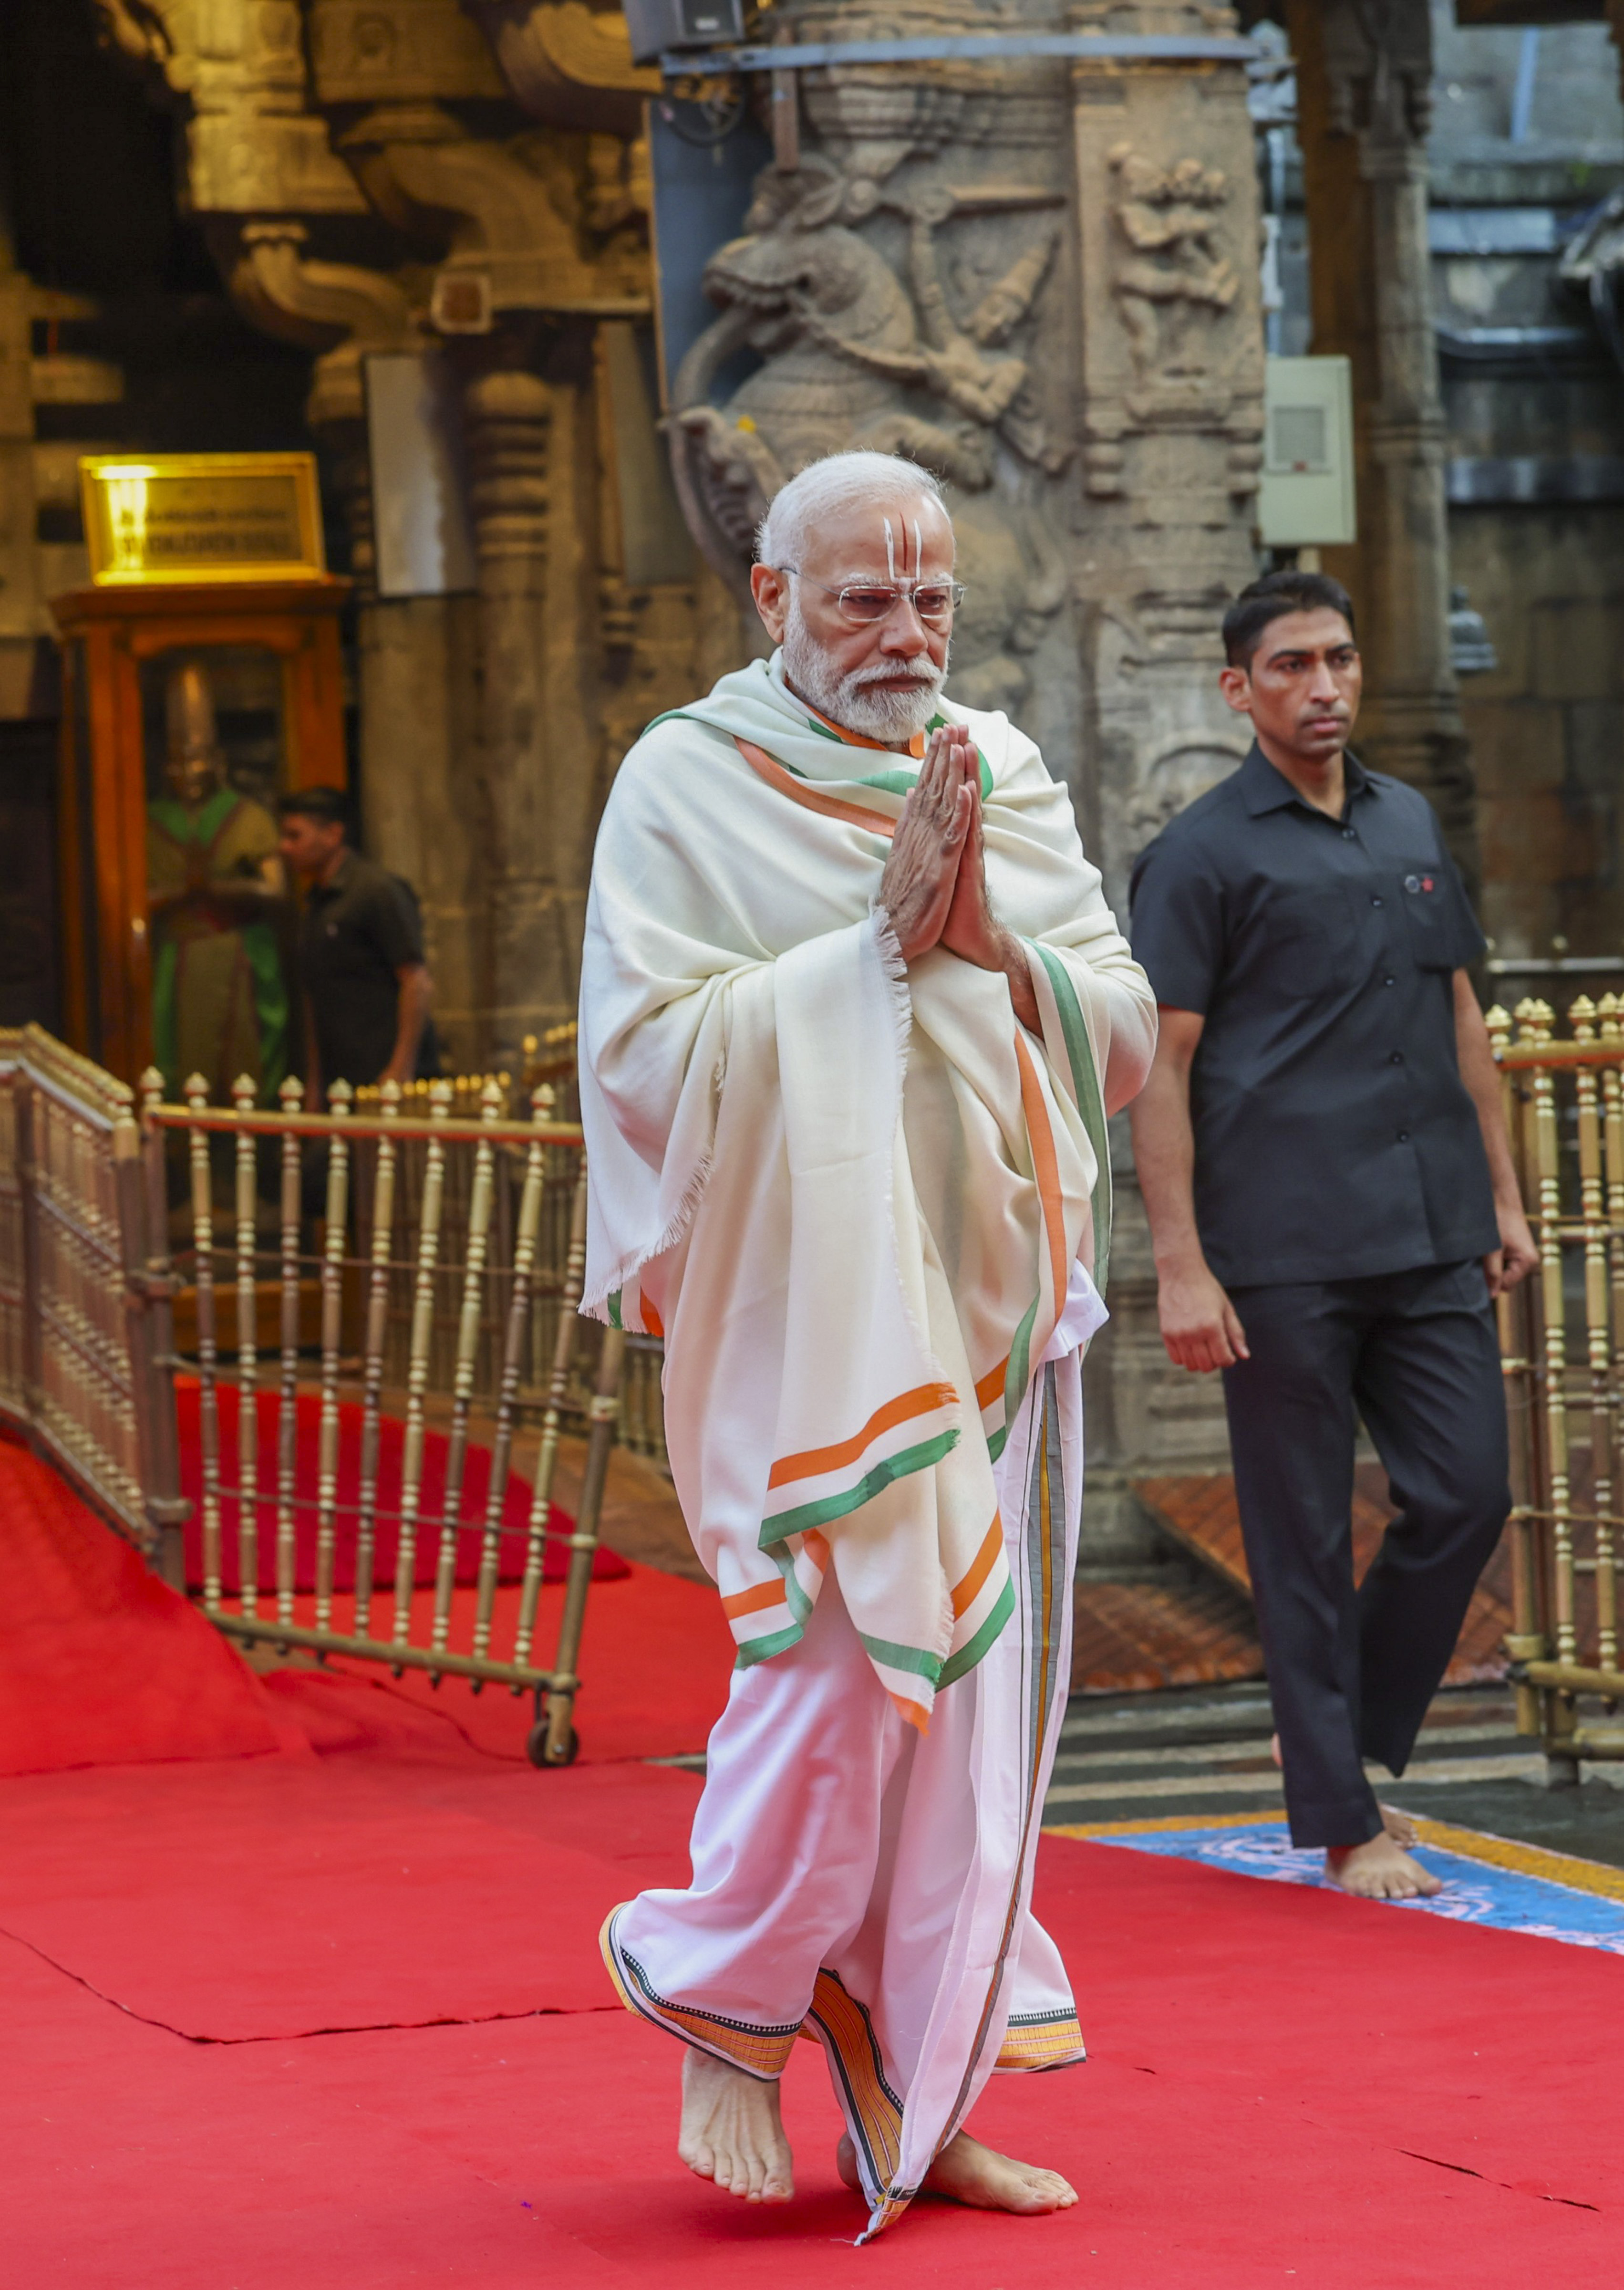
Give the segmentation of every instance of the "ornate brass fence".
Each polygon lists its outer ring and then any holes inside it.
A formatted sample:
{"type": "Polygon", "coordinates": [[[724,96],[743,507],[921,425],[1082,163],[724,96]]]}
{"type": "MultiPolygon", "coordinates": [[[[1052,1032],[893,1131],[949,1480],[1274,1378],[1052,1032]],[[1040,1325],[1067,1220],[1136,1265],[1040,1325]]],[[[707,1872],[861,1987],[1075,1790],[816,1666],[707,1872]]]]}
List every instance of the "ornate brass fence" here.
{"type": "Polygon", "coordinates": [[[186,1298],[195,1332],[199,1570],[203,1607],[228,1636],[338,1654],[535,1692],[539,1713],[530,1752],[538,1764],[571,1760],[580,1642],[610,1452],[616,1435],[624,1338],[602,1331],[588,1376],[577,1311],[585,1246],[585,1176],[580,1126],[551,1119],[552,1091],[538,1088],[529,1122],[502,1118],[504,1091],[494,1078],[479,1090],[477,1118],[456,1117],[448,1081],[406,1099],[390,1085],[358,1110],[344,1084],[334,1085],[325,1115],[304,1111],[297,1082],[284,1084],[279,1110],[259,1109],[245,1081],[229,1108],[211,1105],[196,1078],[183,1105],[164,1104],[157,1074],[146,1077],[141,1112],[150,1296],[186,1298]],[[550,1535],[549,1507],[562,1429],[584,1418],[588,1447],[573,1533],[550,1535]],[[569,1554],[556,1656],[543,1665],[536,1646],[548,1540],[565,1541],[569,1554]],[[512,1515],[521,1463],[531,1472],[522,1525],[512,1515]]]}
{"type": "Polygon", "coordinates": [[[1624,1367],[1624,1002],[1609,994],[1596,1004],[1582,997],[1569,1008],[1569,1039],[1556,1039],[1555,1013],[1541,1000],[1520,1002],[1514,1020],[1499,1006],[1487,1013],[1525,1201],[1542,1258],[1540,1271],[1498,1306],[1513,1437],[1513,1631],[1507,1642],[1517,1689],[1518,1730],[1543,1741],[1554,1784],[1577,1781],[1580,1759],[1624,1758],[1624,1726],[1597,1722],[1585,1709],[1599,1700],[1604,1720],[1624,1697],[1620,1642],[1620,1495],[1619,1441],[1624,1367]]]}
{"type": "Polygon", "coordinates": [[[0,1414],[53,1459],[179,1589],[190,1571],[205,1613],[232,1637],[502,1685],[537,1698],[529,1751],[539,1764],[572,1758],[579,1650],[611,1450],[621,1412],[626,1338],[577,1317],[585,1244],[585,1179],[580,1126],[553,1119],[551,1089],[536,1089],[528,1120],[508,1119],[497,1082],[459,1094],[446,1083],[405,1100],[388,1091],[359,1112],[337,1086],[329,1114],[307,1114],[293,1084],[276,1111],[258,1109],[245,1084],[230,1107],[210,1106],[200,1081],[182,1105],[164,1105],[154,1074],[141,1098],[36,1028],[0,1031],[0,1414]],[[572,1528],[554,1530],[550,1501],[564,1434],[588,1433],[572,1528]],[[542,1655],[548,1555],[563,1550],[562,1594],[551,1661],[542,1655]]]}
{"type": "Polygon", "coordinates": [[[143,1283],[140,1142],[132,1091],[36,1028],[0,1030],[0,1413],[48,1453],[132,1539],[154,1554],[185,1508],[177,1501],[174,1428],[143,1283]]]}

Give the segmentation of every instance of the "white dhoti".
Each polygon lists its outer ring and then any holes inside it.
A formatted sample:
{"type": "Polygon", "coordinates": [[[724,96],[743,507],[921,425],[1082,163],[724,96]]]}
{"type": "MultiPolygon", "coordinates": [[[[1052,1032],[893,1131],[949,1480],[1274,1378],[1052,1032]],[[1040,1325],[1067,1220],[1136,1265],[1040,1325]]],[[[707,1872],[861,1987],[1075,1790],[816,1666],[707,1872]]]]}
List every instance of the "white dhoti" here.
{"type": "Polygon", "coordinates": [[[691,2044],[764,2079],[780,2075],[800,2033],[823,2043],[876,2232],[916,2190],[941,2146],[957,2131],[991,2073],[1059,2067],[1085,2056],[1076,2006],[1059,1951],[1029,1909],[1036,1846],[1070,1676],[1071,1605],[1083,1472],[1080,1362],[1075,1350],[1039,1370],[996,1468],[1015,1615],[981,1662],[939,1695],[928,1736],[908,1725],[878,1680],[833,1581],[827,1585],[799,1644],[772,1661],[735,1671],[729,1702],[710,1739],[706,1790],[695,1818],[691,1886],[646,1894],[614,1913],[604,1934],[610,1969],[630,2008],[691,2044]]]}

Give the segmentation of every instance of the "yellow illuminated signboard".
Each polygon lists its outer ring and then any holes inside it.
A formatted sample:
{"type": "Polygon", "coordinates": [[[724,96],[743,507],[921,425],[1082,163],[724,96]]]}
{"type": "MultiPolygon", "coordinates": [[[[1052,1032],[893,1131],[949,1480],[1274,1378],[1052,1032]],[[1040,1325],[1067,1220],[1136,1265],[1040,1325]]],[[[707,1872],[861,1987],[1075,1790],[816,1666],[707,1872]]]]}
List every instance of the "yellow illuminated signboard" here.
{"type": "Polygon", "coordinates": [[[325,572],[315,460],[308,452],[255,454],[108,455],[84,457],[79,462],[84,526],[93,581],[99,585],[321,578],[325,572]]]}

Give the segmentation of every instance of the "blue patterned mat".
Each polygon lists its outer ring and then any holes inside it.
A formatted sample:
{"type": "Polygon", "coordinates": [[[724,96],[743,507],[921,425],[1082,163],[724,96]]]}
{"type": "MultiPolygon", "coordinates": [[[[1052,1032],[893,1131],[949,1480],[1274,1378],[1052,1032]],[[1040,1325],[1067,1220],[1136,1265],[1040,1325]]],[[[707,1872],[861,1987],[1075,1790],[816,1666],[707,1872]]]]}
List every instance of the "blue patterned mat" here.
{"type": "MultiPolygon", "coordinates": [[[[1417,1822],[1423,1841],[1414,1855],[1444,1882],[1437,1897],[1392,1905],[1444,1918],[1533,1934],[1564,1943],[1624,1955],[1624,1871],[1423,1820],[1417,1822]]],[[[1318,1850],[1293,1850],[1284,1822],[1247,1822],[1191,1826],[1121,1824],[1062,1828],[1059,1833],[1169,1857],[1181,1858],[1268,1881],[1311,1886],[1322,1882],[1323,1855],[1318,1850]]]]}

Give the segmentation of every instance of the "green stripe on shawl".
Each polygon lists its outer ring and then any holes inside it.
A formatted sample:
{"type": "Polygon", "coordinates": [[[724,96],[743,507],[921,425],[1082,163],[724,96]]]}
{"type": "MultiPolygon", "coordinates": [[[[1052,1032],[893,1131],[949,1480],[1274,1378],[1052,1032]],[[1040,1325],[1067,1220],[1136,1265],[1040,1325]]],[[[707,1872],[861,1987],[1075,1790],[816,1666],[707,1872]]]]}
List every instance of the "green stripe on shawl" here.
{"type": "Polygon", "coordinates": [[[766,1551],[794,1533],[824,1525],[860,1508],[895,1481],[939,1462],[957,1443],[960,1432],[953,1428],[880,1462],[853,1485],[764,1521],[760,1530],[759,1547],[766,1551]]]}
{"type": "Polygon", "coordinates": [[[624,1325],[622,1316],[622,1290],[618,1288],[609,1293],[606,1299],[606,1308],[609,1313],[610,1324],[613,1328],[623,1331],[624,1325]]]}
{"type": "MultiPolygon", "coordinates": [[[[997,1461],[1007,1441],[1009,1427],[1025,1397],[1030,1375],[1029,1355],[1031,1338],[1040,1296],[1035,1296],[1012,1339],[1006,1372],[1004,1393],[1005,1425],[988,1440],[990,1459],[997,1461]]],[[[1059,1308],[1063,1309],[1064,1299],[1060,1299],[1059,1308]]]]}
{"type": "Polygon", "coordinates": [[[864,1648],[871,1659],[895,1669],[921,1676],[934,1685],[942,1669],[942,1658],[921,1648],[871,1636],[860,1630],[858,1634],[864,1648]]]}
{"type": "MultiPolygon", "coordinates": [[[[918,765],[910,769],[899,767],[856,779],[847,784],[868,787],[906,797],[917,781],[918,765]]],[[[705,719],[680,709],[667,711],[650,721],[639,736],[644,737],[667,721],[690,721],[705,726],[705,719]]],[[[994,793],[994,778],[984,754],[977,746],[981,797],[986,802],[994,793]]],[[[835,745],[844,747],[847,743],[817,718],[809,717],[804,729],[835,745]]],[[[804,780],[809,776],[780,756],[774,759],[795,777],[804,780]]],[[[951,720],[939,714],[927,725],[928,732],[948,727],[951,720]]]]}
{"type": "Polygon", "coordinates": [[[734,1669],[748,1668],[785,1652],[800,1641],[804,1634],[802,1624],[796,1621],[787,1628],[767,1637],[752,1640],[740,1646],[735,1658],[734,1669]]]}
{"type": "Polygon", "coordinates": [[[1012,1583],[1007,1580],[990,1614],[964,1647],[946,1662],[937,1682],[939,1690],[945,1688],[978,1664],[997,1638],[1014,1611],[1015,1597],[1012,1583]]]}
{"type": "Polygon", "coordinates": [[[799,1581],[795,1572],[795,1556],[781,1544],[774,1546],[771,1553],[784,1579],[785,1598],[792,1615],[798,1623],[804,1623],[812,1610],[812,1602],[799,1581]]]}
{"type": "Polygon", "coordinates": [[[1092,1045],[1072,979],[1055,952],[1040,942],[1034,942],[1054,994],[1071,1071],[1074,1093],[1098,1165],[1092,1206],[1095,1229],[1094,1284],[1103,1298],[1108,1282],[1112,1216],[1112,1189],[1108,1142],[1101,1093],[1092,1045]]]}

